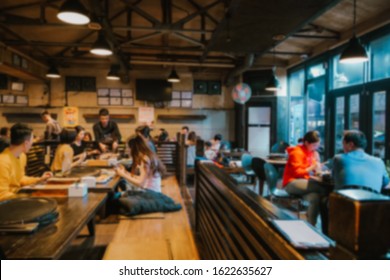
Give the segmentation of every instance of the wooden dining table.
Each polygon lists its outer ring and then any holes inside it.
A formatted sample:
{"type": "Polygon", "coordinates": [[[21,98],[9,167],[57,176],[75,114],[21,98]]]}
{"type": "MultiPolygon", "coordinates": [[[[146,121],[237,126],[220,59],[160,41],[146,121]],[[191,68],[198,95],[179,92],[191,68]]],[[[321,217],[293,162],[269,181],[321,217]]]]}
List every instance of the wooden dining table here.
{"type": "Polygon", "coordinates": [[[20,234],[11,233],[3,234],[0,238],[0,248],[3,254],[6,259],[58,259],[69,247],[71,243],[85,226],[88,226],[89,233],[92,237],[95,233],[94,228],[94,218],[96,214],[104,205],[107,197],[107,193],[90,193],[86,196],[82,197],[51,197],[57,201],[57,210],[59,214],[58,220],[51,224],[42,227],[31,233],[18,233],[20,234]]]}

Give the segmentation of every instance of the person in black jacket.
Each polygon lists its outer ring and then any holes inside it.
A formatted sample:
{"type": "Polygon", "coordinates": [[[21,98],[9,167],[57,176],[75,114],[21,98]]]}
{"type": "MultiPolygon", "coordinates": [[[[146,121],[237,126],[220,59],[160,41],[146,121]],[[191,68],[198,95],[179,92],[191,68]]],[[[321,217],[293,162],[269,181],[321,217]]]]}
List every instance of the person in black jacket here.
{"type": "Polygon", "coordinates": [[[118,126],[116,122],[110,120],[109,112],[106,108],[102,108],[99,112],[99,122],[94,125],[93,129],[95,140],[98,144],[101,151],[106,153],[110,149],[115,152],[121,139],[121,135],[118,126]]]}

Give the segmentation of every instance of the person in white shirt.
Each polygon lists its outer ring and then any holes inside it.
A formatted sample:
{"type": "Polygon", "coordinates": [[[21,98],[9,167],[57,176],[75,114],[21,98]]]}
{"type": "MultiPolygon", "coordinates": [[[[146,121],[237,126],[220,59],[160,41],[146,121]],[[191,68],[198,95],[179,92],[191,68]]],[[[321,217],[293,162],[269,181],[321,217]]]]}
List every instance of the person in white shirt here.
{"type": "Polygon", "coordinates": [[[212,140],[210,141],[212,144],[212,145],[211,149],[215,151],[217,153],[220,149],[221,145],[222,135],[220,134],[216,134],[212,140]]]}
{"type": "Polygon", "coordinates": [[[205,142],[205,151],[204,153],[206,158],[210,160],[215,160],[217,156],[217,153],[213,150],[212,149],[212,143],[210,141],[206,141],[208,142],[205,142]]]}

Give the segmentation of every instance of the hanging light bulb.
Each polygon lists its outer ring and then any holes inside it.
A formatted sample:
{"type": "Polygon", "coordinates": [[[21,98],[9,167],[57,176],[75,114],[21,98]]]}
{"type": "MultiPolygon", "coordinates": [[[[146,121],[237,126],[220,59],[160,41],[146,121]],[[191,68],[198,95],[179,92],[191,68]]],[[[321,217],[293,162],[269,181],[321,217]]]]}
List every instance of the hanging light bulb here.
{"type": "Polygon", "coordinates": [[[110,70],[107,75],[106,78],[109,80],[119,80],[120,78],[118,73],[119,69],[119,66],[117,65],[111,65],[110,70]]]}
{"type": "Polygon", "coordinates": [[[279,89],[280,85],[280,84],[275,74],[276,67],[275,60],[275,48],[274,46],[273,53],[273,64],[272,75],[270,79],[267,83],[265,89],[265,90],[275,92],[279,89]]]}
{"type": "Polygon", "coordinates": [[[47,73],[46,72],[46,77],[51,78],[60,78],[61,76],[57,68],[53,65],[49,67],[49,69],[47,73]]]}
{"type": "Polygon", "coordinates": [[[348,44],[340,56],[340,63],[356,63],[368,61],[368,56],[364,47],[360,44],[359,40],[356,36],[356,0],[354,0],[353,9],[353,36],[350,40],[348,44]]]}
{"type": "Polygon", "coordinates": [[[88,17],[88,13],[85,7],[77,0],[66,0],[61,7],[57,15],[58,18],[63,21],[70,24],[81,25],[87,24],[90,22],[90,18],[88,17]]]}
{"type": "Polygon", "coordinates": [[[91,49],[90,52],[93,54],[101,56],[107,56],[112,55],[113,52],[112,51],[110,46],[108,42],[105,38],[104,33],[101,31],[99,31],[97,40],[96,40],[91,49]]]}
{"type": "Polygon", "coordinates": [[[172,83],[176,83],[180,82],[180,78],[177,73],[175,69],[172,69],[172,70],[167,80],[167,81],[172,83]]]}

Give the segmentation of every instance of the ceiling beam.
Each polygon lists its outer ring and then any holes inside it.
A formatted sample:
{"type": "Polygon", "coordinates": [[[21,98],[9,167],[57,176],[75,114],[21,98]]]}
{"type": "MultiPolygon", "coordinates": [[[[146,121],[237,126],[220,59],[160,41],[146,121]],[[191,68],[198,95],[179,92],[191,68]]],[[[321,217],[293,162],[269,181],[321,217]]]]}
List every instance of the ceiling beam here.
{"type": "Polygon", "coordinates": [[[161,25],[161,21],[152,16],[151,15],[140,8],[139,9],[138,4],[142,1],[138,1],[135,3],[130,3],[130,1],[128,0],[122,0],[127,6],[130,9],[145,19],[151,23],[155,26],[161,25]]]}
{"type": "Polygon", "coordinates": [[[328,39],[339,40],[340,38],[340,36],[334,35],[312,35],[300,34],[294,33],[296,34],[292,34],[291,37],[301,38],[306,39],[328,39]]]}
{"type": "Polygon", "coordinates": [[[220,22],[213,33],[211,38],[206,46],[206,47],[202,55],[201,60],[204,60],[207,56],[210,51],[210,50],[214,45],[216,42],[218,35],[220,34],[227,24],[227,16],[228,14],[230,19],[231,17],[238,6],[239,6],[240,0],[231,0],[230,5],[226,10],[225,16],[220,22]]]}
{"type": "Polygon", "coordinates": [[[62,0],[43,0],[39,1],[27,3],[14,5],[13,5],[0,9],[0,13],[4,13],[6,12],[13,11],[21,9],[29,8],[37,6],[48,5],[55,2],[59,2],[62,0]]]}
{"type": "Polygon", "coordinates": [[[223,2],[220,0],[216,0],[216,1],[206,6],[199,9],[193,13],[182,19],[172,24],[177,27],[181,27],[186,23],[190,21],[196,17],[202,14],[208,12],[206,11],[221,3],[223,2]]]}
{"type": "MultiPolygon", "coordinates": [[[[112,44],[113,48],[113,55],[109,58],[113,60],[113,64],[117,64],[120,65],[120,72],[121,81],[126,84],[130,82],[129,72],[129,68],[128,59],[123,53],[119,46],[120,45],[117,39],[115,34],[112,29],[110,24],[112,20],[108,18],[108,6],[109,8],[108,2],[104,2],[106,3],[104,10],[100,4],[100,0],[92,0],[92,6],[95,13],[99,15],[104,15],[102,19],[102,29],[106,36],[106,39],[112,44]]],[[[109,0],[104,0],[107,1],[109,0]]]]}
{"type": "MultiPolygon", "coordinates": [[[[30,41],[26,39],[21,36],[16,32],[12,30],[6,26],[2,23],[0,23],[0,28],[4,30],[8,33],[20,40],[22,43],[23,41],[23,45],[30,45],[30,41]]],[[[33,46],[33,50],[46,56],[49,56],[46,52],[42,50],[35,46],[34,48],[33,46]]]]}
{"type": "MultiPolygon", "coordinates": [[[[211,20],[215,25],[218,25],[218,20],[217,20],[213,17],[206,11],[204,11],[201,15],[204,19],[204,15],[205,16],[211,20]]],[[[193,0],[186,0],[190,3],[198,10],[202,10],[202,7],[197,3],[193,0]]]]}
{"type": "Polygon", "coordinates": [[[183,34],[177,33],[172,33],[172,35],[185,41],[195,45],[200,46],[203,48],[206,46],[201,42],[190,37],[183,34]]]}

